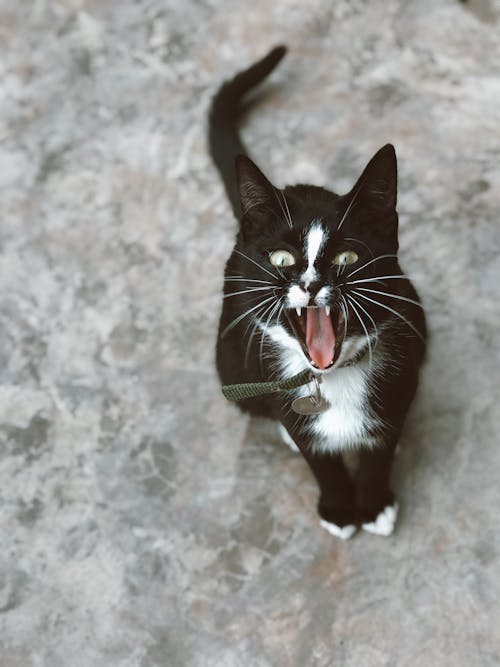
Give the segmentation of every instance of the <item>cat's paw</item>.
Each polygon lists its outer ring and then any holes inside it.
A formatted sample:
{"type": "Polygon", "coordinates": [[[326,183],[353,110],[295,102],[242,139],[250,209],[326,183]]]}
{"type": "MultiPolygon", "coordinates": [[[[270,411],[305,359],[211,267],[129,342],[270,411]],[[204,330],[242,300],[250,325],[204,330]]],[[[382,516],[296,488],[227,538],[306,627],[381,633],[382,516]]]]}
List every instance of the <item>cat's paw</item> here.
{"type": "Polygon", "coordinates": [[[300,453],[300,450],[291,437],[285,427],[281,424],[279,424],[279,429],[281,437],[284,443],[295,453],[300,453]]]}
{"type": "Polygon", "coordinates": [[[386,506],[376,517],[372,522],[362,523],[362,529],[373,534],[384,536],[389,536],[393,533],[397,517],[398,509],[398,505],[396,501],[393,505],[386,506]]]}
{"type": "Polygon", "coordinates": [[[351,538],[355,533],[357,529],[356,525],[350,524],[343,526],[339,526],[333,523],[327,521],[323,519],[320,519],[320,525],[327,530],[330,534],[343,540],[347,540],[351,538]]]}

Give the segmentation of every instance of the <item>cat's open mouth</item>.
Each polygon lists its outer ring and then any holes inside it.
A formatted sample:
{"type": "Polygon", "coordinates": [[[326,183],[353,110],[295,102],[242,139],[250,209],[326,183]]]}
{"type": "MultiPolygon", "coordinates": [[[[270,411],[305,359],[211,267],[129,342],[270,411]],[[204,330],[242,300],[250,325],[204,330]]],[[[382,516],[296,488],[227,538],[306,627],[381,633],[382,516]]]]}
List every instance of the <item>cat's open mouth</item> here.
{"type": "Polygon", "coordinates": [[[323,370],[330,368],[339,357],[345,333],[344,318],[340,309],[327,307],[306,307],[286,310],[287,318],[294,334],[301,346],[304,353],[314,367],[323,370]]]}

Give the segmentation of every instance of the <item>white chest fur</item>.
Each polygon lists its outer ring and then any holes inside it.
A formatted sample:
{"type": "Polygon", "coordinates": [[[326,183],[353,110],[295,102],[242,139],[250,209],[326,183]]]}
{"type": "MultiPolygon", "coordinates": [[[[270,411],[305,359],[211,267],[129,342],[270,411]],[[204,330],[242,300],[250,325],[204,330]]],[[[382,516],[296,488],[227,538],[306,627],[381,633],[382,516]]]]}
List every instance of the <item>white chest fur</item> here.
{"type": "MultiPolygon", "coordinates": [[[[322,375],[321,392],[330,405],[329,409],[316,417],[311,417],[309,427],[315,438],[315,449],[322,451],[336,451],[361,446],[373,446],[377,443],[368,431],[379,424],[369,409],[368,392],[373,371],[369,370],[369,362],[367,356],[354,366],[342,366],[345,362],[354,357],[364,343],[363,336],[345,341],[341,354],[333,369],[322,375]]],[[[297,341],[288,334],[282,327],[276,326],[267,329],[268,334],[280,351],[280,364],[285,378],[310,367],[297,341]]],[[[377,368],[383,359],[378,349],[373,352],[373,368],[377,368]]],[[[313,388],[309,385],[297,390],[296,396],[309,396],[313,388]]]]}
{"type": "Polygon", "coordinates": [[[368,398],[368,384],[369,380],[367,364],[362,362],[355,366],[349,366],[335,369],[324,375],[321,387],[323,396],[330,403],[330,408],[313,419],[310,428],[316,437],[315,449],[323,450],[338,450],[361,445],[369,446],[374,444],[368,430],[375,425],[375,421],[370,412],[368,398]]]}

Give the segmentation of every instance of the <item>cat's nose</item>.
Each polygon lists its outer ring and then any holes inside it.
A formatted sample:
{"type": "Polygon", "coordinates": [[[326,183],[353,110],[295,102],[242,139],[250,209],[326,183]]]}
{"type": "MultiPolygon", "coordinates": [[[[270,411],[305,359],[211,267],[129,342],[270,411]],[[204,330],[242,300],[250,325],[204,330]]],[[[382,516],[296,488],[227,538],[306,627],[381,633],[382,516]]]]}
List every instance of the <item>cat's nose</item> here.
{"type": "Polygon", "coordinates": [[[300,283],[301,288],[310,295],[312,301],[316,295],[321,287],[321,281],[307,281],[307,284],[303,279],[300,283]]]}

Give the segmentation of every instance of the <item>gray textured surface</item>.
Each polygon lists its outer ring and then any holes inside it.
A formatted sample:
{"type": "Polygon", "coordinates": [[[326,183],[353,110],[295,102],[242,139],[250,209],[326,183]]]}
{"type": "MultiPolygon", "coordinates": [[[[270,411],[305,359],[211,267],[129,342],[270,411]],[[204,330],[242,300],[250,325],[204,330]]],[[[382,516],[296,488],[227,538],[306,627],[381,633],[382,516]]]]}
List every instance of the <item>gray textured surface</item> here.
{"type": "Polygon", "coordinates": [[[0,664],[4,667],[117,667],[490,666],[500,664],[499,374],[500,180],[500,8],[498,2],[474,0],[470,9],[453,0],[310,1],[169,1],[1,0],[0,7],[1,364],[0,409],[0,664]],[[432,341],[417,400],[409,419],[394,479],[402,510],[396,533],[388,539],[362,534],[344,545],[319,528],[315,512],[316,490],[304,463],[284,448],[270,424],[248,421],[221,398],[214,370],[213,353],[223,266],[236,227],[205,149],[205,113],[216,83],[281,40],[293,47],[244,130],[257,161],[278,184],[304,180],[346,191],[370,155],[388,139],[396,144],[399,161],[402,263],[415,278],[428,311],[432,341]]]}

